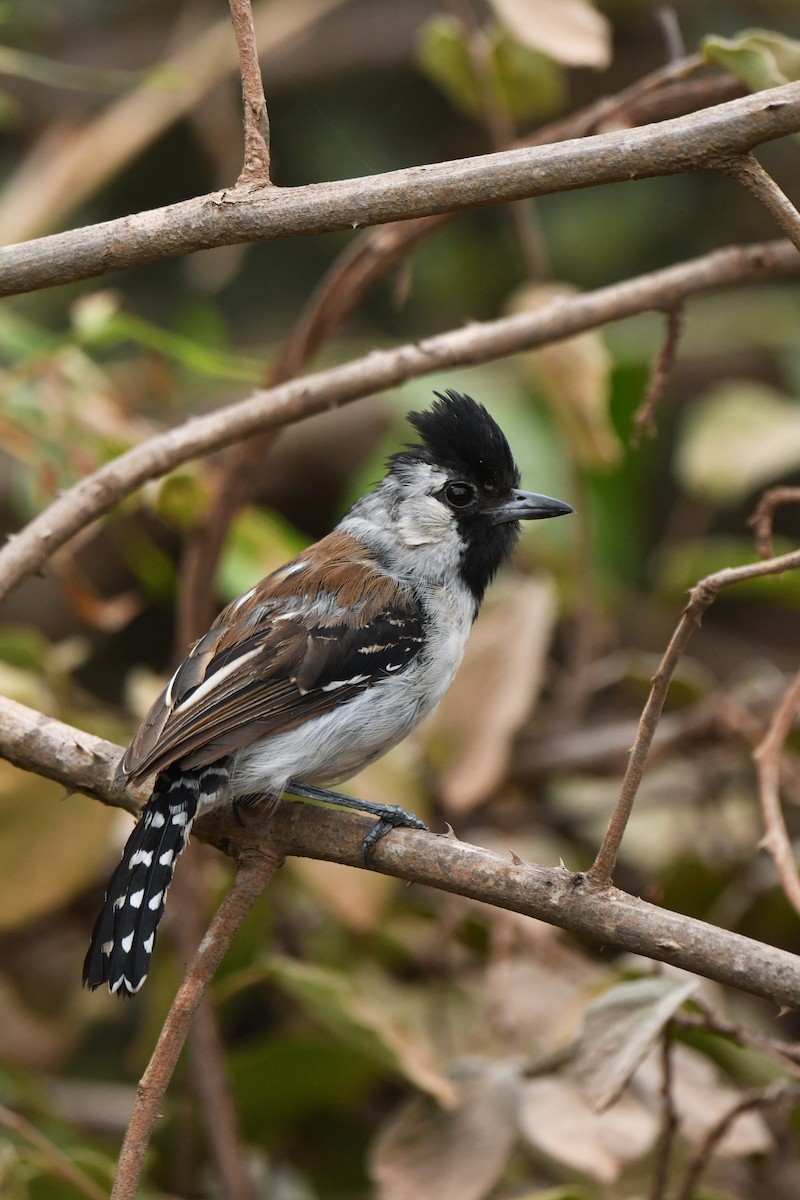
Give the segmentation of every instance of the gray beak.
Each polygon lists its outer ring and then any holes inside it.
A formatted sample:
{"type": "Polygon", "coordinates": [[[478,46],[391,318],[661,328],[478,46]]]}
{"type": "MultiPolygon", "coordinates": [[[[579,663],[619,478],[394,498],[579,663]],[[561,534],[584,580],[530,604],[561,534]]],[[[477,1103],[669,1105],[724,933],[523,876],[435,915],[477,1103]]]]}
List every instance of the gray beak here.
{"type": "Polygon", "coordinates": [[[493,523],[498,524],[522,520],[535,520],[556,517],[574,512],[573,508],[565,502],[543,495],[514,488],[510,497],[491,510],[490,515],[493,523]]]}

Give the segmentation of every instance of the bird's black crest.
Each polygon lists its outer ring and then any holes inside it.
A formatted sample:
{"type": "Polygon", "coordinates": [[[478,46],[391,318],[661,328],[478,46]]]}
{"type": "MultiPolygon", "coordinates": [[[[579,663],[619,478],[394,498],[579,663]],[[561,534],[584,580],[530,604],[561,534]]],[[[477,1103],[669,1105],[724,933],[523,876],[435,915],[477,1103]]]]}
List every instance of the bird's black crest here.
{"type": "Polygon", "coordinates": [[[407,419],[422,438],[422,444],[413,445],[393,456],[389,463],[424,461],[443,466],[452,477],[465,476],[492,491],[507,491],[519,484],[519,473],[505,435],[486,409],[471,397],[451,390],[434,394],[438,397],[429,410],[409,413],[407,419]]]}

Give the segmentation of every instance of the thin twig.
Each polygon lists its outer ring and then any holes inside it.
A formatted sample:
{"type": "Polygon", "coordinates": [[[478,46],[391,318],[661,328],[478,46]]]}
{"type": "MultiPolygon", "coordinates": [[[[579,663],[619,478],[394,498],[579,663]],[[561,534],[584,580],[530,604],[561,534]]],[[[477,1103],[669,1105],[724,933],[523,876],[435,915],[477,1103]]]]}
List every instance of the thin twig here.
{"type": "Polygon", "coordinates": [[[279,862],[253,844],[239,858],[236,877],[230,890],[224,899],[183,979],[163,1026],[149,1063],[139,1083],[133,1111],[120,1153],[111,1200],[135,1200],[143,1162],[166,1092],[195,1013],[237,930],[268,882],[279,862]]]}
{"type": "Polygon", "coordinates": [[[270,127],[256,42],[251,0],[229,0],[233,26],[236,38],[242,84],[244,130],[244,162],[242,171],[237,182],[237,187],[248,184],[264,187],[270,185],[270,127]]]}
{"type": "Polygon", "coordinates": [[[700,623],[703,614],[723,588],[743,581],[800,568],[800,550],[782,556],[733,568],[726,568],[703,579],[691,589],[688,601],[653,680],[650,692],[639,722],[636,739],[632,749],[619,796],[601,847],[587,877],[592,884],[603,887],[610,883],[621,843],[641,781],[652,741],[663,709],[672,675],[693,633],[700,623]]]}
{"type": "Polygon", "coordinates": [[[753,753],[757,769],[760,801],[765,830],[761,844],[771,854],[782,889],[795,910],[800,914],[800,880],[795,853],[784,819],[780,797],[781,760],[784,745],[793,724],[800,702],[800,672],[798,672],[778,705],[766,734],[753,753]]]}
{"type": "Polygon", "coordinates": [[[752,153],[747,153],[733,158],[723,166],[723,170],[748,190],[771,214],[796,247],[800,251],[800,213],[752,153]]]}
{"type": "MultiPolygon", "coordinates": [[[[206,992],[197,1008],[189,1037],[192,1089],[198,1099],[218,1179],[220,1193],[228,1200],[257,1200],[255,1185],[249,1175],[238,1119],[231,1093],[225,1057],[225,1050],[211,995],[206,992]]],[[[205,878],[203,855],[187,854],[172,888],[171,897],[175,918],[172,926],[181,961],[190,961],[202,939],[205,927],[203,896],[206,890],[201,886],[205,878]]]]}
{"type": "Polygon", "coordinates": [[[52,1176],[61,1180],[74,1188],[89,1200],[106,1200],[106,1191],[70,1160],[60,1148],[43,1134],[28,1120],[4,1105],[0,1105],[0,1123],[13,1131],[38,1151],[43,1157],[52,1176]]]}
{"type": "Polygon", "coordinates": [[[796,1098],[800,1089],[796,1084],[779,1081],[770,1084],[763,1088],[746,1092],[709,1130],[692,1158],[681,1186],[675,1196],[674,1200],[693,1200],[699,1181],[717,1147],[736,1119],[744,1113],[768,1107],[784,1099],[796,1098]]]}
{"type": "Polygon", "coordinates": [[[655,416],[657,408],[673,369],[680,339],[683,330],[685,310],[684,305],[680,304],[667,310],[665,336],[653,365],[644,398],[635,416],[631,444],[635,449],[639,446],[644,435],[654,437],[657,431],[655,416]]]}
{"type": "Polygon", "coordinates": [[[784,504],[793,503],[800,503],[800,488],[794,487],[779,486],[767,490],[760,499],[755,511],[747,522],[748,526],[754,529],[757,552],[763,557],[772,557],[774,552],[772,546],[772,528],[776,509],[784,504]]]}
{"type": "Polygon", "coordinates": [[[661,1127],[655,1152],[655,1168],[650,1200],[663,1200],[669,1180],[669,1171],[673,1146],[679,1122],[675,1106],[673,1089],[672,1022],[668,1022],[663,1031],[661,1041],[661,1058],[662,1080],[661,1092],[662,1102],[662,1114],[661,1127]]]}
{"type": "Polygon", "coordinates": [[[740,1046],[752,1049],[778,1062],[782,1068],[796,1076],[800,1076],[800,1045],[780,1041],[761,1032],[730,1021],[713,1012],[695,996],[692,1002],[702,1009],[702,1013],[678,1012],[672,1020],[682,1028],[707,1031],[725,1038],[740,1046]]]}
{"type": "Polygon", "coordinates": [[[217,246],[343,230],[445,212],[456,211],[603,184],[710,169],[729,169],[731,163],[759,145],[800,130],[800,83],[794,82],[656,124],[542,146],[520,148],[476,157],[412,167],[377,175],[288,188],[242,189],[218,192],[99,224],[0,249],[0,295],[10,295],[100,275],[217,246]]]}
{"type": "Polygon", "coordinates": [[[54,551],[96,518],[103,516],[146,481],[163,475],[179,465],[267,429],[273,429],[434,371],[490,361],[651,309],[669,308],[690,296],[720,288],[800,271],[800,258],[791,243],[776,242],[720,250],[696,260],[592,292],[569,296],[538,310],[467,327],[388,350],[375,350],[360,359],[253,395],[222,410],[193,419],[124,453],[59,496],[45,511],[0,549],[0,599],[21,580],[38,570],[54,551]]]}

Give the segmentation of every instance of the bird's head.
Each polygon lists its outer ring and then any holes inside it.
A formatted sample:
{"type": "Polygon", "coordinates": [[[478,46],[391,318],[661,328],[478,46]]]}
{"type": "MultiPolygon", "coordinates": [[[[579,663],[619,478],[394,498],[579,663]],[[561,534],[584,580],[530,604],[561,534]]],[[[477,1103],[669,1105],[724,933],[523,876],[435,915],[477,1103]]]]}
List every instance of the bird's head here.
{"type": "Polygon", "coordinates": [[[484,407],[468,396],[451,390],[438,395],[430,410],[409,413],[408,419],[422,440],[403,449],[389,460],[389,472],[377,492],[389,502],[393,529],[400,546],[407,549],[419,568],[424,559],[429,566],[456,572],[479,603],[490,580],[514,547],[520,531],[520,521],[554,517],[574,511],[565,502],[519,489],[520,475],[503,432],[484,407]]]}

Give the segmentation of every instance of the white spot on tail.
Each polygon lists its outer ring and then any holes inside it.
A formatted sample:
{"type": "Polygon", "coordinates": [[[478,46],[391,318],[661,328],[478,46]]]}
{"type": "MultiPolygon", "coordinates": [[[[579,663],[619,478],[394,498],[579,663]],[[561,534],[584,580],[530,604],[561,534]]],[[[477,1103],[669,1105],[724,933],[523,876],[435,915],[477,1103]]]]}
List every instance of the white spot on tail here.
{"type": "Polygon", "coordinates": [[[143,941],[143,946],[145,953],[149,955],[152,953],[154,942],[154,932],[149,937],[143,941]]]}
{"type": "Polygon", "coordinates": [[[165,822],[165,818],[163,813],[159,812],[152,813],[152,824],[153,828],[160,828],[164,826],[165,822]]]}
{"type": "Polygon", "coordinates": [[[130,906],[137,909],[141,907],[144,894],[144,889],[141,889],[135,893],[131,893],[128,899],[130,906]]]}
{"type": "Polygon", "coordinates": [[[122,950],[126,953],[128,953],[132,947],[134,935],[132,931],[131,933],[122,939],[120,943],[122,950]]]}
{"type": "Polygon", "coordinates": [[[101,950],[104,955],[109,956],[113,949],[114,943],[112,939],[102,944],[101,950]]]}
{"type": "Polygon", "coordinates": [[[159,864],[166,867],[170,866],[172,864],[174,857],[174,851],[170,849],[161,854],[159,858],[159,864]]]}
{"type": "Polygon", "coordinates": [[[172,812],[171,819],[172,824],[178,826],[186,826],[188,822],[188,813],[184,810],[181,810],[172,812]]]}
{"type": "Polygon", "coordinates": [[[148,902],[148,907],[154,911],[158,909],[163,895],[163,889],[154,895],[148,902]]]}
{"type": "Polygon", "coordinates": [[[148,867],[152,864],[153,852],[140,849],[133,854],[129,862],[129,868],[132,868],[140,864],[143,864],[148,867]]]}

